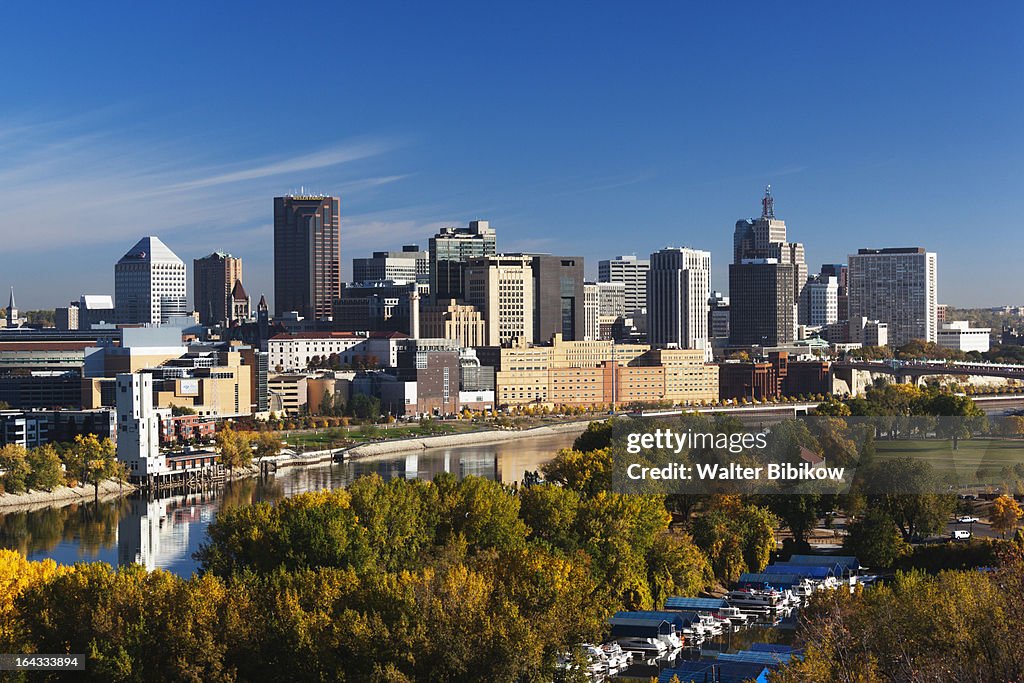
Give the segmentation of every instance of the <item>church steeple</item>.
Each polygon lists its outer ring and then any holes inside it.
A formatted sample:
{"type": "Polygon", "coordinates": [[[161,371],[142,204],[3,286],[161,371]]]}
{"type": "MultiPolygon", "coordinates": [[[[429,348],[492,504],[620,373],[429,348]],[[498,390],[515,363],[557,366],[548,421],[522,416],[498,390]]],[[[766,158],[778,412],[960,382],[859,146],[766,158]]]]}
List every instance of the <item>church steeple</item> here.
{"type": "Polygon", "coordinates": [[[7,327],[14,327],[18,319],[18,312],[15,301],[13,285],[12,287],[11,285],[9,303],[7,309],[7,327]]]}

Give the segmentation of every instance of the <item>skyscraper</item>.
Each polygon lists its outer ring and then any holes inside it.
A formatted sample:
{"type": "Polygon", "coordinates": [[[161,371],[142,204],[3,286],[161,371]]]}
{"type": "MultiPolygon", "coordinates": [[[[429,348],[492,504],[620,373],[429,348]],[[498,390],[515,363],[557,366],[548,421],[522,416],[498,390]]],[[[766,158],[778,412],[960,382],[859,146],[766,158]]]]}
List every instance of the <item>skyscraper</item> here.
{"type": "Polygon", "coordinates": [[[780,263],[775,259],[744,259],[741,263],[729,264],[730,307],[729,340],[730,346],[775,346],[792,342],[795,335],[795,314],[793,280],[795,267],[791,264],[780,263]]]}
{"type": "Polygon", "coordinates": [[[274,245],[275,313],[280,315],[288,311],[296,311],[300,316],[322,320],[330,319],[335,301],[341,295],[340,199],[336,197],[321,195],[287,195],[274,198],[274,245]]]}
{"type": "Polygon", "coordinates": [[[194,259],[193,266],[194,298],[195,309],[199,314],[201,325],[217,325],[224,324],[232,318],[232,292],[236,283],[242,279],[242,260],[223,252],[215,252],[202,258],[194,259]]]}
{"type": "Polygon", "coordinates": [[[466,300],[465,281],[466,264],[470,259],[496,255],[496,231],[489,226],[489,221],[471,221],[467,228],[444,227],[429,240],[429,264],[430,294],[435,302],[453,299],[466,300]]]}
{"type": "Polygon", "coordinates": [[[585,335],[584,298],[584,258],[576,256],[533,255],[531,263],[534,281],[533,287],[534,297],[533,313],[534,317],[533,343],[548,343],[554,334],[561,334],[565,341],[583,340],[585,335]]]}
{"type": "Polygon", "coordinates": [[[937,258],[935,254],[917,246],[916,248],[859,249],[857,254],[849,255],[849,311],[851,324],[863,318],[888,323],[888,338],[890,345],[901,346],[914,339],[937,342],[937,258]]]}
{"type": "Polygon", "coordinates": [[[825,264],[821,266],[820,273],[821,277],[836,277],[838,287],[837,294],[837,319],[841,321],[849,319],[848,297],[848,265],[844,263],[839,264],[825,264]]]}
{"type": "Polygon", "coordinates": [[[633,255],[624,255],[612,259],[599,261],[598,268],[598,282],[617,282],[625,284],[625,313],[630,316],[637,310],[647,307],[647,273],[650,267],[650,261],[646,259],[639,259],[633,255]]]}
{"type": "Polygon", "coordinates": [[[147,236],[138,241],[115,265],[115,319],[123,324],[155,323],[166,323],[172,317],[187,315],[186,266],[157,236],[147,236]]]}
{"type": "Polygon", "coordinates": [[[711,252],[686,248],[666,248],[651,254],[650,268],[647,274],[647,323],[648,341],[653,346],[704,350],[706,360],[711,360],[711,346],[708,339],[708,303],[710,292],[711,252]]]}
{"type": "Polygon", "coordinates": [[[839,321],[838,306],[838,297],[839,287],[838,280],[835,276],[815,275],[808,279],[804,292],[807,313],[806,324],[814,326],[826,326],[839,321]]]}
{"type": "MultiPolygon", "coordinates": [[[[774,201],[769,184],[762,199],[762,215],[756,219],[743,219],[735,223],[733,263],[740,264],[746,260],[773,260],[778,264],[788,264],[793,266],[793,305],[801,306],[804,301],[803,292],[807,278],[807,269],[803,244],[787,242],[787,230],[785,221],[776,218],[774,211],[774,201]]],[[[806,322],[806,310],[800,310],[796,318],[801,322],[806,322]]],[[[735,304],[735,296],[730,290],[730,298],[735,304]]]]}
{"type": "Polygon", "coordinates": [[[473,304],[484,315],[487,346],[510,346],[518,340],[529,342],[534,339],[534,293],[533,256],[520,254],[487,256],[470,259],[466,264],[464,278],[467,302],[473,304]]]}

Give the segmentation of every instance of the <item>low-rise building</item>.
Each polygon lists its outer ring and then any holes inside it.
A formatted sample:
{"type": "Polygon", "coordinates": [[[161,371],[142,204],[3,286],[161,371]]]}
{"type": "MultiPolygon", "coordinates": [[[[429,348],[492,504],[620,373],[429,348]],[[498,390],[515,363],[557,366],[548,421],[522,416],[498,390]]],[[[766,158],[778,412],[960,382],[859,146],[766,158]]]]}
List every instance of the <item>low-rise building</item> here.
{"type": "Polygon", "coordinates": [[[167,446],[188,443],[194,441],[205,441],[214,438],[216,430],[216,421],[196,415],[184,415],[176,416],[172,415],[161,419],[161,444],[167,446]]]}
{"type": "Polygon", "coordinates": [[[704,362],[704,350],[678,349],[650,350],[648,346],[639,344],[617,345],[607,342],[564,342],[557,336],[550,346],[501,348],[496,375],[498,405],[522,405],[534,403],[562,406],[596,406],[662,402],[689,404],[716,400],[718,395],[718,367],[704,362]]]}
{"type": "Polygon", "coordinates": [[[407,335],[395,332],[376,332],[366,333],[344,332],[309,332],[301,334],[278,334],[268,339],[268,362],[270,370],[277,373],[287,373],[306,370],[313,365],[337,369],[364,367],[396,367],[399,340],[408,339],[407,335]]]}
{"type": "Polygon", "coordinates": [[[937,342],[940,347],[965,352],[975,351],[984,353],[990,350],[991,328],[977,328],[971,327],[969,321],[954,321],[941,323],[937,336],[937,342]]]}

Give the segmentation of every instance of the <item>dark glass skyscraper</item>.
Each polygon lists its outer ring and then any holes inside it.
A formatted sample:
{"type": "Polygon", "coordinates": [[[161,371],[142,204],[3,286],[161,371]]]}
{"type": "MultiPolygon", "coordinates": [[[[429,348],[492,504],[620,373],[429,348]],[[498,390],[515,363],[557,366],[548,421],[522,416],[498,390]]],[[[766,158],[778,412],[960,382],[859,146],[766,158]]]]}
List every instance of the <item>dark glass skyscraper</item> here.
{"type": "Polygon", "coordinates": [[[466,264],[469,259],[496,255],[496,234],[487,221],[472,221],[467,228],[444,227],[429,240],[429,262],[430,294],[437,302],[452,299],[464,300],[466,296],[465,285],[465,274],[466,264]]]}
{"type": "Polygon", "coordinates": [[[794,264],[779,263],[774,259],[748,259],[729,266],[730,308],[730,329],[729,342],[731,346],[775,346],[792,342],[794,338],[794,264]]]}
{"type": "Polygon", "coordinates": [[[560,333],[565,341],[583,340],[585,323],[583,302],[584,266],[584,257],[570,256],[536,255],[532,260],[534,287],[534,343],[549,343],[553,334],[560,333]]]}
{"type": "Polygon", "coordinates": [[[340,202],[339,198],[320,195],[290,195],[274,198],[274,231],[275,315],[296,310],[301,317],[327,319],[331,316],[334,303],[341,295],[340,202]]]}

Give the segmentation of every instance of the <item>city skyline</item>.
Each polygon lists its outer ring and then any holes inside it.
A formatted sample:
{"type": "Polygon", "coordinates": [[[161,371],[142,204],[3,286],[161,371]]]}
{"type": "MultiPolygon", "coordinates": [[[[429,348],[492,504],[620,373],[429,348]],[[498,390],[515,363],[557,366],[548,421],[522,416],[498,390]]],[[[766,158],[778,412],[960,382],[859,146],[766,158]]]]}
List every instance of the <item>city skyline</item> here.
{"type": "MultiPolygon", "coordinates": [[[[272,297],[272,197],[305,189],[342,197],[342,280],[351,278],[351,259],[425,241],[441,227],[488,219],[501,234],[500,251],[580,254],[593,281],[598,261],[631,252],[642,258],[668,245],[688,246],[714,254],[713,289],[725,291],[732,227],[738,219],[757,217],[763,186],[773,185],[777,213],[806,246],[809,273],[862,249],[924,245],[941,259],[940,301],[963,307],[1021,303],[1011,279],[988,281],[977,272],[1014,272],[1014,255],[1024,244],[1012,221],[1024,208],[1019,192],[1024,135],[1016,124],[1022,59],[1012,47],[1024,8],[1009,6],[984,11],[947,4],[923,13],[882,4],[851,8],[747,7],[704,8],[697,14],[666,4],[653,4],[625,16],[614,7],[559,7],[408,8],[385,23],[373,9],[308,5],[340,39],[312,46],[300,56],[240,49],[274,34],[273,13],[233,13],[185,7],[169,17],[156,8],[65,8],[43,37],[15,34],[0,50],[9,67],[8,102],[0,126],[0,233],[6,286],[15,285],[22,310],[59,307],[85,293],[114,293],[108,264],[142,235],[158,235],[186,262],[221,249],[245,259],[247,292],[272,297]],[[323,93],[323,106],[308,107],[284,98],[266,99],[270,81],[323,93]],[[769,50],[737,50],[737,36],[771,33],[769,50]],[[463,40],[435,40],[438,26],[451,36],[487,34],[486,53],[463,40]],[[161,26],[157,31],[127,31],[135,24],[161,26]]],[[[38,7],[0,10],[9,25],[38,24],[38,7]]]]}

